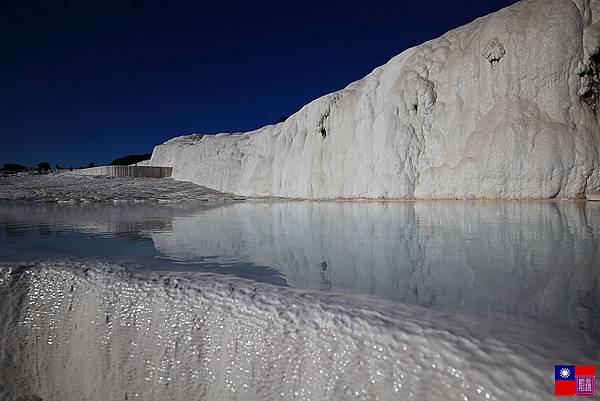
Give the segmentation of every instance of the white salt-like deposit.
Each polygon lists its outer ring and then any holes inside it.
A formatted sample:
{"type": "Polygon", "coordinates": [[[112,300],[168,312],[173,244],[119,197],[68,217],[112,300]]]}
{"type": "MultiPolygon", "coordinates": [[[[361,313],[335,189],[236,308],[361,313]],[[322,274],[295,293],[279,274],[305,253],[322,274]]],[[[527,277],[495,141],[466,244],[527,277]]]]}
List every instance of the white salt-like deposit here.
{"type": "Polygon", "coordinates": [[[247,195],[311,198],[523,198],[577,197],[600,189],[600,132],[597,115],[600,90],[600,2],[587,0],[526,0],[447,33],[439,38],[403,52],[362,79],[339,91],[313,101],[283,123],[240,134],[209,136],[194,135],[176,138],[156,147],[150,165],[173,166],[173,177],[226,192],[247,195]]]}
{"type": "Polygon", "coordinates": [[[242,280],[194,274],[136,276],[116,266],[97,263],[49,262],[32,265],[0,265],[0,399],[59,401],[82,400],[336,400],[553,400],[553,365],[559,362],[593,364],[598,358],[597,348],[574,333],[566,336],[540,323],[513,322],[506,325],[444,314],[419,307],[262,285],[242,280]]]}
{"type": "Polygon", "coordinates": [[[229,194],[225,194],[208,188],[167,178],[119,177],[77,175],[72,173],[45,175],[24,175],[0,177],[0,202],[13,201],[40,202],[116,202],[185,202],[233,200],[241,198],[229,194]]]}

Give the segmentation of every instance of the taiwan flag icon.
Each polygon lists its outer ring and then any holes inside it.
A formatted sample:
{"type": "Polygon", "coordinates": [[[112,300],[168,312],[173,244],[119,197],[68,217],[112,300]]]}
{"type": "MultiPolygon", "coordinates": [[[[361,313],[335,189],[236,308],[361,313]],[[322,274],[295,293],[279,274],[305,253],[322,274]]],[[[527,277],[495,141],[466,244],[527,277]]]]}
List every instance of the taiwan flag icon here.
{"type": "Polygon", "coordinates": [[[555,365],[555,396],[595,396],[595,375],[596,373],[595,366],[569,365],[555,365]]]}

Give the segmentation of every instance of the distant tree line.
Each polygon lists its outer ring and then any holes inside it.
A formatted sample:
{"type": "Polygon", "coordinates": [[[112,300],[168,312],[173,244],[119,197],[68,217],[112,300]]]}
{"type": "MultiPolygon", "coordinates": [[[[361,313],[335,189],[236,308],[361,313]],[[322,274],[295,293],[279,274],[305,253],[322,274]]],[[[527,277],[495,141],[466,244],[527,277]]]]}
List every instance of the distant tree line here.
{"type": "Polygon", "coordinates": [[[122,157],[116,159],[112,161],[111,165],[129,165],[138,163],[142,161],[148,160],[150,159],[152,155],[147,153],[148,154],[132,154],[122,157]]]}
{"type": "MultiPolygon", "coordinates": [[[[50,162],[44,161],[38,163],[36,167],[31,168],[18,163],[4,163],[0,169],[0,174],[6,175],[15,174],[26,172],[42,174],[47,174],[53,171],[50,162]]],[[[137,163],[144,160],[148,160],[151,158],[151,154],[132,154],[113,160],[112,165],[128,165],[137,163]]],[[[90,162],[84,167],[63,167],[56,163],[54,168],[54,172],[58,173],[62,170],[69,170],[73,171],[75,169],[96,167],[96,162],[90,162]]]]}
{"type": "MultiPolygon", "coordinates": [[[[36,172],[39,174],[47,174],[52,172],[51,164],[47,161],[43,161],[38,163],[37,167],[31,168],[21,164],[17,163],[4,163],[0,169],[0,174],[7,175],[28,172],[32,173],[36,172]]],[[[57,173],[63,170],[74,170],[76,167],[62,167],[57,163],[54,171],[57,173]]],[[[86,167],[95,167],[95,162],[90,162],[86,167]]]]}

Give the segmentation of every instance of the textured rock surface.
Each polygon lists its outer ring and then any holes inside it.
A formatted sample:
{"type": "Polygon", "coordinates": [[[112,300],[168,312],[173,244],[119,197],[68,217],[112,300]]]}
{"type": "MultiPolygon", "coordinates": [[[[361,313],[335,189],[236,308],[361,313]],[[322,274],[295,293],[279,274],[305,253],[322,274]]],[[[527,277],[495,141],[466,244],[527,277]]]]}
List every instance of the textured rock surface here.
{"type": "Polygon", "coordinates": [[[66,173],[57,175],[24,175],[0,177],[0,201],[57,202],[175,202],[237,200],[241,198],[229,194],[225,194],[208,188],[167,178],[159,179],[153,178],[131,177],[83,176],[66,173]]]}
{"type": "Polygon", "coordinates": [[[284,122],[248,133],[203,138],[199,135],[177,138],[155,148],[150,164],[174,167],[173,178],[190,181],[222,191],[240,194],[309,198],[361,197],[368,198],[528,198],[575,197],[600,189],[600,132],[597,115],[600,93],[600,4],[597,0],[525,0],[402,53],[364,78],[337,92],[315,100],[284,122]]]}
{"type": "Polygon", "coordinates": [[[556,362],[592,364],[599,354],[597,344],[584,341],[579,335],[566,335],[548,329],[546,336],[538,336],[544,325],[488,323],[435,312],[423,308],[260,285],[246,281],[194,274],[133,277],[112,265],[51,262],[28,266],[0,265],[0,400],[88,401],[121,400],[501,400],[553,400],[551,373],[556,362]]]}

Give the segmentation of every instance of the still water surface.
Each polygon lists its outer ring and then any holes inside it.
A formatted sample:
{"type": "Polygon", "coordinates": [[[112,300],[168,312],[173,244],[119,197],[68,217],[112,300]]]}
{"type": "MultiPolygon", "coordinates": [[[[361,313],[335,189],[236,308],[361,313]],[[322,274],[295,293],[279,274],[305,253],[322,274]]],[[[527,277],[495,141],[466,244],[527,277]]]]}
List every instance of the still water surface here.
{"type": "Polygon", "coordinates": [[[538,320],[575,330],[582,330],[596,339],[600,338],[600,204],[579,202],[258,202],[196,205],[184,204],[64,205],[0,204],[0,261],[28,261],[54,259],[99,259],[123,263],[134,268],[176,271],[205,271],[287,286],[375,296],[447,311],[492,317],[505,316],[538,320]]]}

